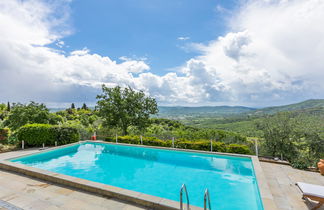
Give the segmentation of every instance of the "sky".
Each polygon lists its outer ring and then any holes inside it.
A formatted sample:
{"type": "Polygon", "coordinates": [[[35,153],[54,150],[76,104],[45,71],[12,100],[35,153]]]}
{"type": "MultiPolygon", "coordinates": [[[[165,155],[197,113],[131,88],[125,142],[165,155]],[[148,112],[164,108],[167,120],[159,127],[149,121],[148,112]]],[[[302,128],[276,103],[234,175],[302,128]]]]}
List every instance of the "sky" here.
{"type": "Polygon", "coordinates": [[[324,98],[324,0],[318,0],[117,0],[0,0],[0,102],[23,102],[34,101],[44,103],[51,107],[63,107],[73,102],[77,104],[86,103],[93,106],[96,102],[96,95],[101,93],[101,87],[104,83],[108,87],[122,86],[142,90],[148,95],[155,98],[159,105],[178,106],[227,105],[239,105],[255,107],[261,107],[293,103],[308,99],[324,98]]]}

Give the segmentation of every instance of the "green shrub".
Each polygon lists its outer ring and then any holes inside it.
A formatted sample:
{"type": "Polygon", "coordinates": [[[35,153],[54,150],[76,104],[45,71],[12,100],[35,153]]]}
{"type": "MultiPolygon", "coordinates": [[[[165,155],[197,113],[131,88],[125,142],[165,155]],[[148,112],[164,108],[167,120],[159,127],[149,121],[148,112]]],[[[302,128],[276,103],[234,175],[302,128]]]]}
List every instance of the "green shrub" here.
{"type": "Polygon", "coordinates": [[[57,144],[60,145],[71,143],[78,141],[80,137],[80,135],[77,129],[72,127],[64,127],[54,126],[47,124],[28,124],[24,126],[23,126],[18,130],[17,135],[18,140],[20,141],[24,140],[26,146],[42,146],[43,142],[46,146],[51,146],[55,144],[55,141],[57,141],[57,144]]]}
{"type": "Polygon", "coordinates": [[[7,143],[13,145],[18,145],[19,143],[19,141],[17,137],[17,133],[14,133],[10,135],[7,140],[7,143]]]}
{"type": "Polygon", "coordinates": [[[53,126],[52,129],[54,130],[55,134],[55,138],[58,144],[58,145],[62,145],[71,143],[79,141],[80,137],[80,135],[78,129],[73,127],[63,127],[53,126]]]}
{"type": "MultiPolygon", "coordinates": [[[[210,151],[211,149],[210,141],[204,140],[199,140],[191,141],[183,139],[178,139],[174,141],[175,148],[197,150],[210,151]]],[[[218,142],[214,141],[212,142],[213,146],[213,152],[224,152],[244,154],[251,154],[250,149],[245,145],[232,144],[228,145],[222,142],[218,142]]],[[[172,140],[161,140],[157,138],[153,137],[144,137],[142,139],[143,141],[143,145],[154,146],[167,147],[171,147],[172,145],[172,140]]],[[[138,136],[118,136],[118,143],[136,144],[140,144],[140,137],[138,136]]],[[[115,142],[117,137],[113,136],[109,136],[111,137],[106,137],[105,140],[111,142],[115,142]]]]}
{"type": "MultiPolygon", "coordinates": [[[[193,142],[189,141],[182,140],[179,140],[175,141],[175,146],[176,148],[189,149],[194,149],[193,146],[193,142]]],[[[172,140],[171,142],[171,147],[172,145],[172,140]]]]}
{"type": "Polygon", "coordinates": [[[55,139],[56,139],[54,130],[53,130],[51,125],[47,124],[28,124],[18,129],[17,136],[20,141],[23,140],[25,141],[25,145],[28,146],[40,146],[44,143],[46,145],[54,145],[55,139]]]}
{"type": "Polygon", "coordinates": [[[225,143],[221,142],[213,142],[213,151],[218,152],[227,152],[227,145],[225,143]]]}
{"type": "Polygon", "coordinates": [[[189,149],[198,150],[209,151],[211,150],[210,141],[198,140],[199,141],[193,141],[191,144],[191,148],[189,149]]]}
{"type": "Polygon", "coordinates": [[[228,153],[232,153],[245,154],[251,154],[251,152],[249,148],[247,148],[249,147],[245,145],[231,144],[229,146],[228,144],[227,151],[228,153]]]}
{"type": "Polygon", "coordinates": [[[292,166],[293,167],[299,169],[304,169],[304,170],[308,168],[311,164],[309,161],[303,158],[297,158],[295,159],[290,161],[290,162],[292,166]]]}
{"type": "Polygon", "coordinates": [[[146,137],[144,138],[143,139],[143,143],[144,145],[155,146],[167,147],[166,141],[158,139],[154,137],[146,137]]]}

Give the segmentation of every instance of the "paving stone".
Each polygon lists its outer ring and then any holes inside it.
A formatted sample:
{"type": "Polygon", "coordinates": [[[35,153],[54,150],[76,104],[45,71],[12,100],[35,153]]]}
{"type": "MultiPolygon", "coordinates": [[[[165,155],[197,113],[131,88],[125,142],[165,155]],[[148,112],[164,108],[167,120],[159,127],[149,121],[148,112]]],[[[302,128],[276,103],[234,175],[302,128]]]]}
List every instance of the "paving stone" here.
{"type": "MultiPolygon", "coordinates": [[[[32,209],[41,210],[45,209],[49,210],[64,209],[90,209],[102,210],[131,209],[137,210],[140,209],[146,209],[146,208],[116,199],[113,199],[100,196],[56,185],[16,174],[0,170],[0,199],[6,202],[22,209],[32,209]]],[[[7,209],[0,206],[0,209],[7,209]]]]}
{"type": "MultiPolygon", "coordinates": [[[[302,194],[294,183],[299,182],[306,182],[319,185],[324,185],[324,177],[317,173],[295,169],[290,166],[286,165],[273,164],[273,163],[260,162],[262,168],[266,177],[267,182],[274,199],[276,205],[278,209],[283,210],[308,210],[316,204],[312,203],[306,202],[301,198],[302,194]]],[[[318,209],[320,210],[324,210],[324,206],[318,209]]]]}

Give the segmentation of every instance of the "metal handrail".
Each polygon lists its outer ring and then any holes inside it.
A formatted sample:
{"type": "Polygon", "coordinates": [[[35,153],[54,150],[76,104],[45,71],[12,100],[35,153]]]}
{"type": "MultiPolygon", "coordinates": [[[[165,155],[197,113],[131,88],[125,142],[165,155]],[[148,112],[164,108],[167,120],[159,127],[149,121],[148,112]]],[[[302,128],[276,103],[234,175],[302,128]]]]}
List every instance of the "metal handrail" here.
{"type": "Polygon", "coordinates": [[[183,197],[182,199],[183,195],[182,197],[183,193],[183,190],[185,190],[187,201],[187,208],[188,210],[190,209],[189,198],[186,186],[187,185],[183,184],[180,190],[180,210],[183,210],[183,197]]]}
{"type": "Polygon", "coordinates": [[[211,210],[210,196],[209,193],[208,189],[206,189],[204,195],[204,210],[207,210],[207,199],[208,201],[208,209],[211,210]]]}

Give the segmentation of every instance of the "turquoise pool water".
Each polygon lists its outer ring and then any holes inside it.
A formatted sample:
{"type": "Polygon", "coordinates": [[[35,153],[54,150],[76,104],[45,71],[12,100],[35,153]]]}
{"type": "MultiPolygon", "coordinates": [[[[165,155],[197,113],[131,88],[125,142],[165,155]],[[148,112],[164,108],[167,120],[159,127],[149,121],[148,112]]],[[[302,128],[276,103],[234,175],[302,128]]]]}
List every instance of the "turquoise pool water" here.
{"type": "Polygon", "coordinates": [[[249,158],[206,154],[139,147],[121,145],[98,143],[87,142],[75,145],[50,151],[15,159],[11,161],[46,170],[123,188],[144,193],[169,199],[179,201],[179,191],[183,183],[185,183],[189,194],[190,204],[203,207],[203,197],[205,189],[208,188],[210,193],[212,208],[217,210],[242,209],[254,210],[263,208],[251,159],[249,158]]]}

